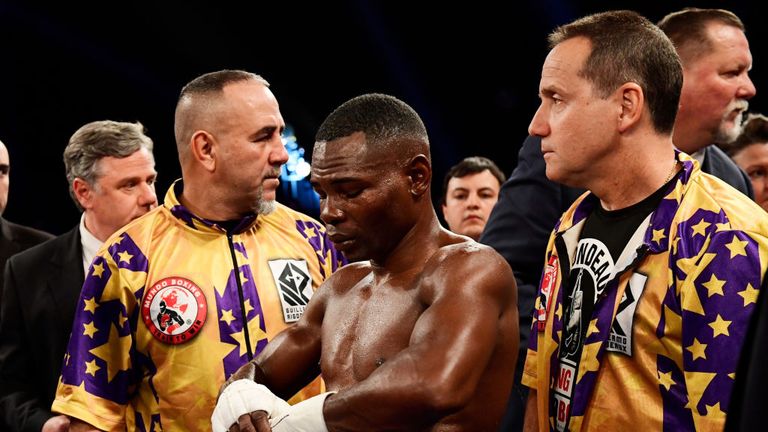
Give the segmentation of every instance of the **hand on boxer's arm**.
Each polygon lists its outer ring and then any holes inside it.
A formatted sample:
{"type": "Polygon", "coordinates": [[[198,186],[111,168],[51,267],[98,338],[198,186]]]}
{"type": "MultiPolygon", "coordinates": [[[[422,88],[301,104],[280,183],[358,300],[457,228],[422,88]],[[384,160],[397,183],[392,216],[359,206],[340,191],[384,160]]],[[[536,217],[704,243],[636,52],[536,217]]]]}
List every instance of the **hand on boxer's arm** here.
{"type": "Polygon", "coordinates": [[[57,415],[48,419],[44,424],[42,428],[41,432],[65,432],[69,431],[70,426],[70,422],[69,418],[65,415],[57,415]]]}
{"type": "Polygon", "coordinates": [[[254,412],[264,411],[270,422],[276,422],[286,416],[291,407],[287,402],[276,396],[266,387],[251,380],[241,379],[228,384],[220,395],[211,419],[214,432],[228,432],[231,426],[237,424],[240,430],[270,431],[262,416],[254,412]],[[252,429],[246,426],[251,425],[252,429]]]}
{"type": "Polygon", "coordinates": [[[71,418],[65,415],[56,415],[47,420],[42,427],[41,432],[101,432],[101,430],[91,425],[76,418],[71,418]]]}

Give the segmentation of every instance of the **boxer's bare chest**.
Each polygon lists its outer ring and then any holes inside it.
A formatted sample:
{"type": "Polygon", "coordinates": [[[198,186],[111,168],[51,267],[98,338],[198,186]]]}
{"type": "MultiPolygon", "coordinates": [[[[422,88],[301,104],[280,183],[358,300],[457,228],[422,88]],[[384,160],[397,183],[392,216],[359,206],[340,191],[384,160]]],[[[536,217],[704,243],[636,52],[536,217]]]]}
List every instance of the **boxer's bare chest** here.
{"type": "Polygon", "coordinates": [[[365,379],[378,367],[384,364],[387,360],[407,347],[415,324],[425,307],[418,298],[418,282],[413,277],[404,277],[378,282],[370,275],[365,277],[351,289],[340,295],[333,296],[327,305],[322,328],[322,352],[321,365],[323,377],[330,388],[342,387],[365,379]]]}

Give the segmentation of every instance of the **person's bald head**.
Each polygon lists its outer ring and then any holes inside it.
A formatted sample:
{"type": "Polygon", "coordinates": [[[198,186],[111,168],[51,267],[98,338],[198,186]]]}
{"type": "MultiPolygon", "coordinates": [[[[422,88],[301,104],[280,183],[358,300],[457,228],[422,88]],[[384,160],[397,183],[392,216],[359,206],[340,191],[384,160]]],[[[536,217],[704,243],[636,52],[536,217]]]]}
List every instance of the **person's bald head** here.
{"type": "Polygon", "coordinates": [[[240,70],[222,70],[214,72],[207,73],[196,78],[182,88],[176,107],[174,132],[180,161],[183,167],[189,155],[189,142],[195,131],[206,130],[215,133],[222,115],[226,115],[226,104],[222,104],[223,90],[229,84],[251,80],[259,82],[269,88],[269,83],[259,75],[240,70]]]}
{"type": "Polygon", "coordinates": [[[0,140],[0,215],[2,215],[6,207],[8,199],[10,176],[10,163],[8,150],[4,143],[0,140]]]}

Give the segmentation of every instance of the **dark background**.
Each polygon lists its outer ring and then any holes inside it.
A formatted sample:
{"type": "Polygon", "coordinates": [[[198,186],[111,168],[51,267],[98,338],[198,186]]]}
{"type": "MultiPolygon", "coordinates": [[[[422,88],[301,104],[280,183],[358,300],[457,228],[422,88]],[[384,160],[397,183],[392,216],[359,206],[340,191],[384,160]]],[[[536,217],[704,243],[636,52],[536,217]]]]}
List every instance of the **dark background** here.
{"type": "Polygon", "coordinates": [[[537,92],[540,68],[547,52],[546,36],[554,27],[593,12],[615,9],[634,9],[655,22],[669,12],[686,6],[723,7],[732,10],[744,20],[754,59],[752,78],[759,91],[751,110],[768,112],[762,91],[768,91],[768,37],[762,3],[758,0],[725,2],[575,1],[541,0],[517,2],[463,1],[424,3],[419,2],[346,0],[322,2],[220,2],[206,4],[158,0],[154,2],[58,2],[54,4],[0,0],[0,138],[9,148],[13,168],[9,204],[5,214],[8,219],[59,234],[73,227],[80,217],[69,197],[61,154],[71,134],[83,124],[96,120],[142,121],[154,141],[159,178],[157,193],[161,201],[169,184],[180,175],[173,138],[173,112],[178,92],[185,83],[204,72],[235,67],[261,74],[271,83],[286,121],[294,127],[299,144],[310,154],[315,130],[330,111],[349,98],[367,92],[385,92],[403,99],[421,113],[430,134],[434,168],[433,197],[438,201],[443,176],[449,167],[465,156],[480,155],[493,158],[508,175],[515,166],[517,153],[538,103],[537,92]]]}

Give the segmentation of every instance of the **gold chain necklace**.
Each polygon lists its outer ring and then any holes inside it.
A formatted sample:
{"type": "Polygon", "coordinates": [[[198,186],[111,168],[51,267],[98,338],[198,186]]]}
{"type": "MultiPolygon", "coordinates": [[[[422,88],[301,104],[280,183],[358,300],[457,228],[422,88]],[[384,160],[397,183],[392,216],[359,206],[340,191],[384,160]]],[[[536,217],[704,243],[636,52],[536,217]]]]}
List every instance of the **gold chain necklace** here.
{"type": "Polygon", "coordinates": [[[677,170],[678,160],[676,159],[675,158],[674,163],[672,169],[669,174],[664,183],[665,184],[667,184],[673,177],[676,174],[677,170]]]}

